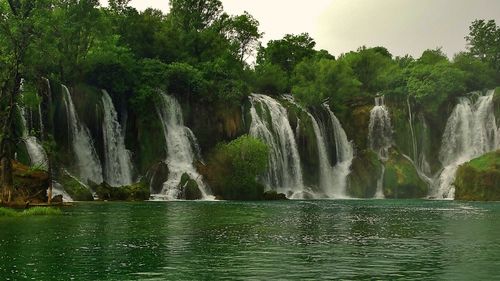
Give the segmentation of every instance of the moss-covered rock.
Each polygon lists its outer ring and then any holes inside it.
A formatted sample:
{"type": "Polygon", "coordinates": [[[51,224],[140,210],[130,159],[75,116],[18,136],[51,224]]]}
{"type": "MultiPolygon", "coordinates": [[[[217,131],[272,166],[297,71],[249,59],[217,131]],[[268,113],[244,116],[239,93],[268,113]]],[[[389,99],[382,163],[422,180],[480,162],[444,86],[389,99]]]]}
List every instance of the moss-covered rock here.
{"type": "Polygon", "coordinates": [[[186,173],[184,173],[181,178],[181,180],[179,184],[179,189],[181,190],[180,197],[179,199],[190,200],[199,200],[203,198],[201,191],[200,191],[198,183],[194,180],[186,173]]]}
{"type": "Polygon", "coordinates": [[[94,200],[91,192],[87,186],[86,186],[76,178],[65,171],[61,171],[56,180],[63,186],[65,191],[70,195],[73,200],[78,201],[92,201],[94,200]]]}
{"type": "Polygon", "coordinates": [[[457,171],[456,178],[454,183],[455,187],[455,200],[482,201],[500,201],[500,150],[495,151],[484,155],[460,166],[457,171]]]}
{"type": "Polygon", "coordinates": [[[352,197],[359,198],[372,198],[375,196],[377,185],[377,181],[380,177],[382,170],[382,164],[378,158],[377,154],[371,150],[365,150],[360,152],[359,152],[353,160],[351,167],[351,172],[348,177],[347,194],[352,197]]]}
{"type": "Polygon", "coordinates": [[[100,200],[113,201],[141,201],[148,200],[150,196],[149,187],[148,185],[142,182],[140,182],[129,186],[117,187],[113,187],[107,184],[108,183],[103,183],[93,188],[100,200]]]}
{"type": "Polygon", "coordinates": [[[385,170],[383,182],[383,190],[386,198],[424,198],[428,193],[429,185],[421,179],[415,167],[412,162],[393,149],[390,152],[389,158],[385,164],[385,170]]]}

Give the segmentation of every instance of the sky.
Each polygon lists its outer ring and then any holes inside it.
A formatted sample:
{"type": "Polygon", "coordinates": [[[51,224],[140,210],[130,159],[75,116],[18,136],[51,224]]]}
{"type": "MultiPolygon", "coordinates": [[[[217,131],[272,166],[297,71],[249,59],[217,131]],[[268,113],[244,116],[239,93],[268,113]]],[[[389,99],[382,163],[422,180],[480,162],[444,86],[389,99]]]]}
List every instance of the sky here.
{"type": "MultiPolygon", "coordinates": [[[[364,45],[368,47],[384,46],[393,54],[399,56],[409,54],[418,58],[425,49],[434,49],[440,47],[450,58],[456,53],[466,49],[466,42],[464,38],[468,33],[468,28],[474,19],[495,19],[498,26],[500,22],[500,0],[306,0],[222,0],[226,13],[233,15],[237,15],[247,11],[260,22],[260,30],[265,33],[262,41],[265,43],[274,39],[280,39],[286,34],[308,32],[317,44],[317,49],[325,49],[336,56],[364,45]]],[[[132,0],[131,5],[139,10],[143,10],[149,7],[160,9],[168,13],[169,5],[169,0],[132,0]]]]}

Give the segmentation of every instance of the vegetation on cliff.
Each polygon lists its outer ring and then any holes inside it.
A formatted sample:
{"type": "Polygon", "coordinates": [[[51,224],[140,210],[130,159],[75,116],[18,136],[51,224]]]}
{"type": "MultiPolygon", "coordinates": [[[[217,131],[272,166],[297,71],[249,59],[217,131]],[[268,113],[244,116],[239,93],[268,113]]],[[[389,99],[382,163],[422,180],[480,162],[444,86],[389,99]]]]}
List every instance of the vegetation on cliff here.
{"type": "MultiPolygon", "coordinates": [[[[127,129],[127,146],[133,150],[137,173],[145,174],[152,165],[164,159],[164,151],[158,152],[165,142],[156,135],[161,128],[155,109],[158,91],[177,96],[182,104],[188,125],[199,138],[203,153],[213,157],[209,180],[215,182],[214,191],[225,198],[237,198],[234,191],[226,188],[229,183],[214,178],[215,171],[237,171],[244,183],[232,182],[241,186],[242,197],[257,198],[262,193],[253,178],[263,170],[242,165],[230,147],[253,143],[244,136],[241,143],[230,142],[245,133],[245,119],[240,110],[251,90],[276,96],[290,92],[304,106],[312,108],[327,102],[341,120],[361,159],[365,156],[367,120],[374,96],[383,93],[399,107],[404,107],[408,97],[430,125],[439,133],[443,126],[442,112],[448,112],[451,104],[458,95],[468,91],[489,88],[500,84],[499,59],[499,28],[494,21],[477,20],[472,23],[467,38],[468,50],[450,59],[439,49],[427,50],[418,58],[407,56],[395,57],[384,47],[361,47],[355,51],[334,56],[326,51],[315,49],[317,43],[307,34],[288,34],[263,46],[259,41],[262,37],[258,22],[251,14],[231,15],[225,14],[221,0],[171,0],[169,14],[153,9],[139,11],[129,5],[130,0],[109,0],[109,7],[103,7],[98,0],[42,1],[10,0],[0,2],[0,66],[0,112],[2,171],[5,176],[2,180],[2,200],[16,189],[11,161],[18,150],[20,159],[27,162],[14,112],[19,105],[29,108],[43,107],[47,132],[35,132],[44,141],[55,147],[55,160],[66,164],[68,142],[62,137],[64,124],[60,123],[59,89],[46,90],[47,84],[42,78],[49,78],[52,85],[66,84],[74,90],[77,109],[93,134],[100,125],[99,108],[95,106],[101,88],[107,90],[120,111],[120,120],[127,129]]],[[[302,145],[300,155],[313,154],[315,149],[310,127],[306,125],[298,141],[302,145]]],[[[63,183],[76,198],[90,199],[89,192],[69,179],[63,183]]],[[[309,158],[306,169],[308,174],[304,177],[308,182],[316,163],[309,158]]],[[[363,168],[355,159],[353,173],[364,174],[363,168]]],[[[352,193],[364,196],[369,193],[364,187],[352,193]]],[[[438,133],[432,133],[429,138],[435,143],[438,133]]],[[[261,151],[254,142],[251,149],[261,151]]],[[[140,188],[139,197],[146,195],[140,188]]]]}

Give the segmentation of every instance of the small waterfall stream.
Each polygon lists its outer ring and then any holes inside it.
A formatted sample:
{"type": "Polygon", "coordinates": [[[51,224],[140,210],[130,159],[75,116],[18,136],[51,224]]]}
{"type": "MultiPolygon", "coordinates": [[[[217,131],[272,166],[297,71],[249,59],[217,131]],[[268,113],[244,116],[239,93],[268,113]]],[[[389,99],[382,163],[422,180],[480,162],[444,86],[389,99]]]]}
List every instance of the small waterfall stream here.
{"type": "Polygon", "coordinates": [[[72,145],[76,158],[76,165],[78,169],[80,179],[86,183],[90,182],[99,184],[103,182],[103,178],[101,164],[97,156],[90,133],[87,127],[79,121],[71,96],[69,89],[64,85],[62,85],[63,99],[66,109],[69,133],[71,137],[72,145]]]}
{"type": "Polygon", "coordinates": [[[282,105],[272,98],[268,96],[256,94],[250,96],[251,107],[250,112],[251,118],[250,135],[260,139],[267,144],[270,150],[268,169],[263,179],[264,184],[268,189],[272,189],[287,194],[291,194],[288,198],[295,198],[294,194],[301,194],[304,190],[304,185],[302,175],[302,168],[296,140],[288,119],[287,111],[282,105]]]}
{"type": "Polygon", "coordinates": [[[157,106],[157,113],[161,121],[167,148],[167,157],[166,162],[169,169],[169,175],[168,179],[163,185],[163,189],[161,193],[152,195],[153,199],[174,200],[179,199],[181,191],[179,185],[182,175],[186,173],[197,182],[204,199],[213,199],[208,190],[201,176],[193,165],[196,158],[195,152],[199,150],[196,138],[192,131],[184,125],[181,106],[177,100],[173,97],[165,94],[161,94],[161,99],[162,103],[157,106]]]}
{"type": "MultiPolygon", "coordinates": [[[[384,96],[375,97],[375,107],[370,111],[369,134],[368,139],[370,148],[377,153],[380,160],[384,162],[388,159],[389,153],[389,148],[393,145],[392,134],[392,126],[389,112],[385,105],[384,96]]],[[[381,199],[384,198],[383,189],[383,180],[385,173],[385,167],[383,167],[381,175],[377,183],[377,190],[375,198],[381,199]]]]}
{"type": "Polygon", "coordinates": [[[494,150],[500,148],[500,129],[497,125],[494,113],[493,97],[494,91],[492,90],[485,95],[479,96],[475,102],[471,98],[461,97],[448,120],[442,140],[442,144],[439,157],[444,168],[435,180],[433,197],[440,199],[453,199],[455,192],[453,185],[458,167],[462,164],[486,153],[494,150]]]}
{"type": "Polygon", "coordinates": [[[25,118],[25,111],[23,107],[19,107],[19,111],[21,116],[21,122],[23,127],[22,132],[22,139],[26,146],[27,151],[29,155],[32,167],[36,167],[44,170],[48,170],[48,158],[46,153],[43,147],[35,136],[30,136],[28,130],[27,122],[25,118]]]}
{"type": "Polygon", "coordinates": [[[114,106],[112,100],[107,91],[103,90],[102,101],[104,112],[103,126],[104,148],[104,154],[105,158],[104,165],[104,178],[107,183],[112,186],[124,186],[132,184],[132,164],[130,158],[130,152],[126,148],[122,128],[118,120],[118,116],[114,106]]]}

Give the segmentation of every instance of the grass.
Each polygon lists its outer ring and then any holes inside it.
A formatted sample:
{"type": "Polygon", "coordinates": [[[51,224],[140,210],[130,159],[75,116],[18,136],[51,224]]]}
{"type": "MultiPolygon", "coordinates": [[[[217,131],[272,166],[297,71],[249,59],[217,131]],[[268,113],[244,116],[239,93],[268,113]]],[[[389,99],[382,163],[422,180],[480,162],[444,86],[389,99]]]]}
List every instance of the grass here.
{"type": "Polygon", "coordinates": [[[1,208],[0,206],[0,217],[11,217],[32,216],[47,216],[60,215],[63,213],[60,209],[44,207],[36,207],[24,210],[22,212],[7,208],[1,208]]]}
{"type": "Polygon", "coordinates": [[[479,171],[486,171],[491,169],[495,169],[496,167],[500,167],[500,150],[495,151],[497,152],[492,152],[484,155],[478,158],[472,160],[467,164],[471,167],[479,171]]]}

